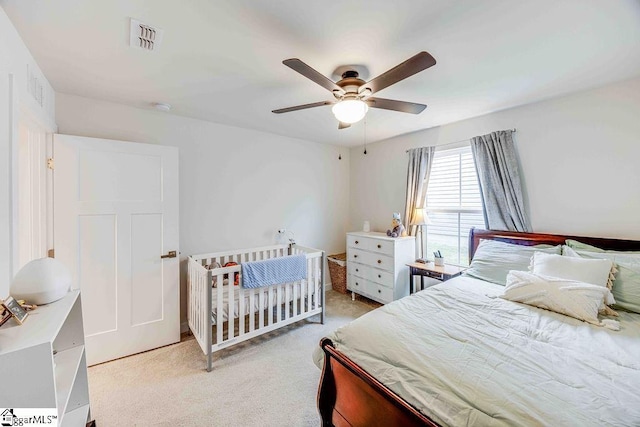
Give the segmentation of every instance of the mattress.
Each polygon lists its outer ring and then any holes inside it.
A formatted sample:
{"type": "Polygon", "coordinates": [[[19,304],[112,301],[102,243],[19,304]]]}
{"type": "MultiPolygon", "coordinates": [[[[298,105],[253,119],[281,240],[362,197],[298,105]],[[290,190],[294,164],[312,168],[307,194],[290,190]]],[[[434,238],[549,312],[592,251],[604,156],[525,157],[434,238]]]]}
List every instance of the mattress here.
{"type": "MultiPolygon", "coordinates": [[[[458,277],[370,312],[331,334],[335,347],[420,411],[443,426],[572,425],[588,426],[611,425],[640,425],[640,315],[626,312],[620,313],[621,331],[615,331],[585,323],[563,315],[497,298],[504,287],[468,277],[458,277]]],[[[314,362],[321,368],[323,353],[319,347],[314,353],[314,362]]]]}
{"type": "MultiPolygon", "coordinates": [[[[264,287],[252,289],[244,289],[244,311],[243,315],[247,315],[252,311],[256,314],[260,308],[260,300],[262,299],[264,308],[274,308],[277,304],[277,286],[274,286],[271,298],[269,296],[269,287],[264,287]],[[249,296],[251,291],[255,291],[254,303],[252,307],[249,296]]],[[[221,315],[223,323],[229,319],[229,292],[228,285],[223,285],[223,307],[221,315]]],[[[218,316],[217,288],[212,288],[212,321],[215,326],[218,316]]],[[[233,314],[234,318],[238,318],[240,311],[239,305],[241,288],[235,285],[233,294],[234,302],[234,310],[233,314]]],[[[281,304],[293,301],[295,296],[291,287],[288,299],[284,288],[281,297],[281,304]]],[[[301,283],[305,290],[305,297],[307,297],[308,289],[306,280],[302,280],[301,283]]],[[[316,295],[318,287],[317,285],[315,291],[312,287],[312,295],[316,295]]],[[[298,289],[297,299],[300,300],[300,292],[298,289]]]]}

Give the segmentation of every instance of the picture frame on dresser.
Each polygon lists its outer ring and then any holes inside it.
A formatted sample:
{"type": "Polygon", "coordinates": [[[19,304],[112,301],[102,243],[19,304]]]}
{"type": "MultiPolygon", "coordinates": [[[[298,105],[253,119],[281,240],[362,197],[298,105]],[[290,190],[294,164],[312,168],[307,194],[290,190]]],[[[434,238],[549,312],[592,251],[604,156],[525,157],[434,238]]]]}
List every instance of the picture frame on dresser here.
{"type": "Polygon", "coordinates": [[[415,259],[415,236],[399,237],[389,237],[385,233],[375,232],[351,232],[346,235],[347,257],[347,290],[352,293],[352,299],[358,294],[380,303],[385,304],[409,295],[409,269],[406,265],[415,259]]]}
{"type": "Polygon", "coordinates": [[[11,315],[19,325],[23,324],[29,313],[21,306],[19,302],[9,295],[3,302],[2,300],[1,306],[11,314],[11,315]]]}

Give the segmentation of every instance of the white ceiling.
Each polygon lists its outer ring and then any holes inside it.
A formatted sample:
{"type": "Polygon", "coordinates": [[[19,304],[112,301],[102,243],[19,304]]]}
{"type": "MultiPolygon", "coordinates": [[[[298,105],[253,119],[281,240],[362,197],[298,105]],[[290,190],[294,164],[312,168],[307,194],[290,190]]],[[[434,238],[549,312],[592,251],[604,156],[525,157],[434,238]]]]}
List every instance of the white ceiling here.
{"type": "Polygon", "coordinates": [[[278,115],[271,113],[272,109],[332,99],[332,94],[281,64],[283,59],[297,57],[328,77],[339,65],[358,64],[368,67],[371,79],[424,49],[436,57],[437,65],[378,93],[380,97],[423,103],[429,107],[419,115],[372,109],[366,119],[367,142],[371,142],[640,75],[640,0],[561,0],[514,1],[510,0],[344,0],[340,1],[258,0],[211,1],[129,0],[91,1],[67,0],[0,0],[5,10],[56,91],[146,108],[153,102],[171,103],[175,114],[320,142],[350,146],[362,144],[365,130],[362,122],[340,132],[328,106],[278,115]],[[129,17],[165,29],[161,50],[152,53],[128,47],[129,17]]]}

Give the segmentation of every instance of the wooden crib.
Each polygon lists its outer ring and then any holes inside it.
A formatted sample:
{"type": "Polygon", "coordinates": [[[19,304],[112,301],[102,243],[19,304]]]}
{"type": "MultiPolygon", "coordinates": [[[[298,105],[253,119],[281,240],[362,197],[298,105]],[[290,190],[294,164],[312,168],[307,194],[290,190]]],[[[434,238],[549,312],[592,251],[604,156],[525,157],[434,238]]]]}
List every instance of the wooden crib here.
{"type": "Polygon", "coordinates": [[[188,321],[189,327],[206,356],[207,371],[211,371],[213,353],[233,345],[315,315],[320,315],[321,323],[324,323],[325,306],[324,301],[324,273],[325,255],[324,251],[290,244],[189,256],[188,261],[188,321]],[[234,285],[234,278],[241,273],[241,265],[213,268],[209,266],[223,266],[230,262],[238,263],[256,261],[297,254],[305,254],[307,261],[307,279],[298,281],[251,289],[234,285]]]}

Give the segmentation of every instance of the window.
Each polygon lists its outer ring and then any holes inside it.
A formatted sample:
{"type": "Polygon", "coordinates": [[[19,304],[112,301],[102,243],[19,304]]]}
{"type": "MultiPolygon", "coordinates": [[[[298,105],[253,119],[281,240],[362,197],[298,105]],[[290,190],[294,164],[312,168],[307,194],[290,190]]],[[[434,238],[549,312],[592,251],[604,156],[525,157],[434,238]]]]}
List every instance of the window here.
{"type": "Polygon", "coordinates": [[[434,251],[440,251],[447,263],[461,265],[468,265],[468,236],[470,227],[485,228],[481,197],[474,163],[471,148],[467,146],[460,148],[440,151],[435,153],[428,185],[425,205],[431,224],[425,227],[426,241],[425,258],[432,259],[434,251]]]}

